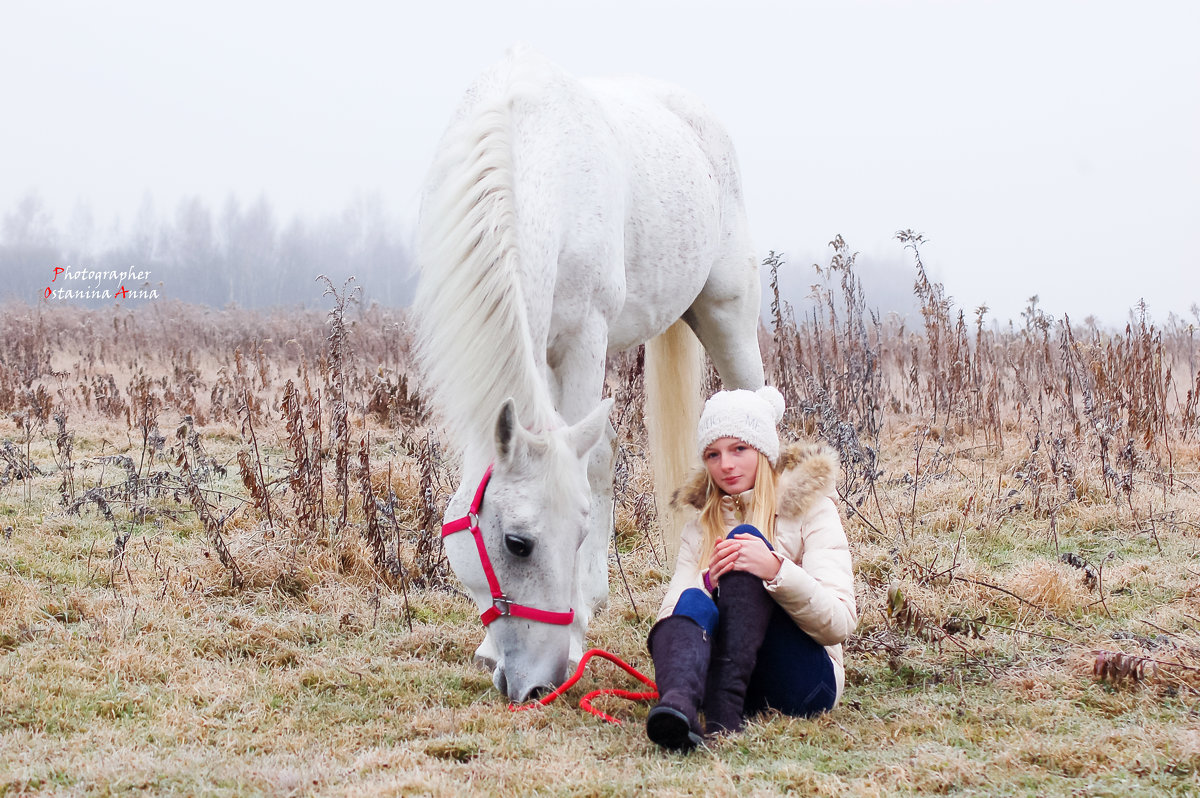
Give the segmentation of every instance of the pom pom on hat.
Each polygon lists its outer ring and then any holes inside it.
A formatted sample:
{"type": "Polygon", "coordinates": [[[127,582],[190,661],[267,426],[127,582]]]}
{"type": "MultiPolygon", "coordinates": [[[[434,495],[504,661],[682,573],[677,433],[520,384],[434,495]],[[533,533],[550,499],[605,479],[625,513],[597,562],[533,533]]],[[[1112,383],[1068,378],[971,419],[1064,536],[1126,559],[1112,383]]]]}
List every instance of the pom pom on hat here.
{"type": "Polygon", "coordinates": [[[781,449],[776,425],[782,420],[785,408],[784,398],[774,386],[766,386],[756,391],[743,390],[721,391],[713,395],[705,404],[698,428],[698,448],[701,458],[705,449],[714,441],[723,437],[732,437],[742,440],[764,454],[772,465],[776,463],[781,449]]]}

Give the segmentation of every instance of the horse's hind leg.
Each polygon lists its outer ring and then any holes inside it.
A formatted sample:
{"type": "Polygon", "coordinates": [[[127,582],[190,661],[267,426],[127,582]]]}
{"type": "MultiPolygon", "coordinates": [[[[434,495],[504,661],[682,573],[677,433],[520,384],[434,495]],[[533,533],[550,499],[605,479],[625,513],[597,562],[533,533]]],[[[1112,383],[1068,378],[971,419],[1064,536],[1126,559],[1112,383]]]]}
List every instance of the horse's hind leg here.
{"type": "Polygon", "coordinates": [[[757,263],[752,255],[742,259],[729,260],[714,270],[703,290],[683,317],[696,334],[711,359],[726,389],[744,388],[757,389],[765,383],[763,363],[758,341],[758,331],[761,288],[757,263]]]}

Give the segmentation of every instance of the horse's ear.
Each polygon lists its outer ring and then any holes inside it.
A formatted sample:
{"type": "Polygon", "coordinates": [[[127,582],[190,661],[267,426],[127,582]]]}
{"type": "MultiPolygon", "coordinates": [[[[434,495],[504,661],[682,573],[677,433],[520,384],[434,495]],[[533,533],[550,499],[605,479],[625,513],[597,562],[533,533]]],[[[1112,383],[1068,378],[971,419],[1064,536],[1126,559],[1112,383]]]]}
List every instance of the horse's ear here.
{"type": "Polygon", "coordinates": [[[601,439],[605,431],[614,401],[610,398],[604,400],[588,415],[568,430],[568,440],[579,457],[584,457],[601,439]]]}
{"type": "Polygon", "coordinates": [[[518,440],[519,422],[517,418],[514,398],[508,398],[502,403],[497,419],[495,430],[495,441],[497,460],[503,463],[510,463],[514,458],[518,440]]]}

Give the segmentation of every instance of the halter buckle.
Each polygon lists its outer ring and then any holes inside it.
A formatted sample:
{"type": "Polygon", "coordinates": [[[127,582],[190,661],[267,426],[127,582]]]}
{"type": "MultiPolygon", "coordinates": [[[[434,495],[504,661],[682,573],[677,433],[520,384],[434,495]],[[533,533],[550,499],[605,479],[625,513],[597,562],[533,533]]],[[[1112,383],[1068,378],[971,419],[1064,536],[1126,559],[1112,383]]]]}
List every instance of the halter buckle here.
{"type": "Polygon", "coordinates": [[[493,606],[497,611],[501,617],[506,617],[511,616],[514,603],[506,597],[504,595],[493,598],[493,606]]]}

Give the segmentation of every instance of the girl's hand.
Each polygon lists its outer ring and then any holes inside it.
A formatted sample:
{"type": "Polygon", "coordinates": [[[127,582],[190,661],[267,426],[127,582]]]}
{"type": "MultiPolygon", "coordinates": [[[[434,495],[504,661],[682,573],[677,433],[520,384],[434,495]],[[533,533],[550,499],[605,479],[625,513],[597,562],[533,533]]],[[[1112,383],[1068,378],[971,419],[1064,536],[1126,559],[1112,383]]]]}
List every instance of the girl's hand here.
{"type": "Polygon", "coordinates": [[[709,566],[709,578],[714,587],[718,584],[720,576],[729,571],[746,571],[768,582],[778,575],[781,564],[779,560],[761,539],[754,535],[743,533],[732,539],[723,539],[716,544],[709,566]]]}

